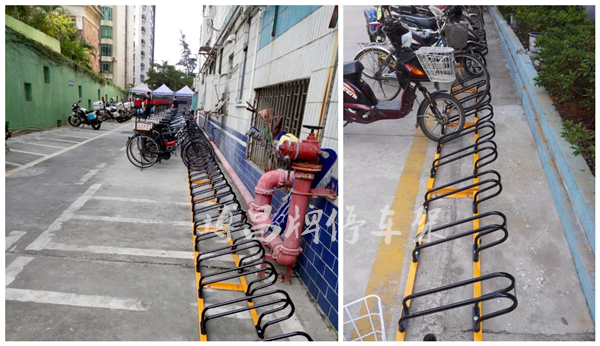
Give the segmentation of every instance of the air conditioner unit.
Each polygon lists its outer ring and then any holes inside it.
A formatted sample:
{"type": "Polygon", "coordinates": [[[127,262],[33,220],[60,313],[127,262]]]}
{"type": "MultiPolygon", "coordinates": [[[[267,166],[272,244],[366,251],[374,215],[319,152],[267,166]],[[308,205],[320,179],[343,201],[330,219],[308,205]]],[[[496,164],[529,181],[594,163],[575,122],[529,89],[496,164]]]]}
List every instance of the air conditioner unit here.
{"type": "Polygon", "coordinates": [[[236,37],[235,35],[232,35],[228,36],[225,42],[225,44],[231,43],[235,41],[236,37]]]}

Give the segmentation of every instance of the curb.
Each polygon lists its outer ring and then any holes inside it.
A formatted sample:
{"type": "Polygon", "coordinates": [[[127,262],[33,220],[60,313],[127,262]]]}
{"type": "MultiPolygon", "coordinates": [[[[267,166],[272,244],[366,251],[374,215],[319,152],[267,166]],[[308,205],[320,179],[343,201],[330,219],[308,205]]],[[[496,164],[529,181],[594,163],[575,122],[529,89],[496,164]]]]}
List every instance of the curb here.
{"type": "Polygon", "coordinates": [[[562,122],[547,93],[543,88],[535,86],[534,78],[538,76],[530,57],[526,54],[523,46],[495,6],[489,10],[500,38],[501,45],[527,117],[550,188],[555,206],[563,227],[592,317],[595,323],[595,179],[583,158],[573,156],[568,144],[561,136],[562,122]]]}

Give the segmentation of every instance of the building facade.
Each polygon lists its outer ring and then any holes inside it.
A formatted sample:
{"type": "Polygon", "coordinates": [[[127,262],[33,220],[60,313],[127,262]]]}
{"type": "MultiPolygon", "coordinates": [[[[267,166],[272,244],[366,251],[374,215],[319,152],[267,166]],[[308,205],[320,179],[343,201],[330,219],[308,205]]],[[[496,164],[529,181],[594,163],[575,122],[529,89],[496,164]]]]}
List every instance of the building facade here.
{"type": "MultiPolygon", "coordinates": [[[[337,78],[338,32],[336,21],[337,14],[335,6],[204,6],[201,33],[199,68],[194,88],[197,92],[197,107],[202,113],[215,110],[220,101],[225,104],[210,119],[207,125],[208,132],[248,189],[252,192],[264,172],[277,167],[267,152],[267,145],[245,135],[251,126],[262,128],[261,118],[246,110],[247,101],[258,109],[274,108],[274,116],[283,115],[282,130],[303,140],[310,133],[303,125],[323,126],[324,130],[316,131],[322,148],[338,149],[337,78]]],[[[320,197],[311,201],[310,211],[322,211],[317,232],[303,235],[301,253],[295,266],[295,271],[332,324],[337,328],[338,264],[337,224],[337,201],[320,197]]],[[[273,207],[278,210],[287,191],[278,190],[273,199],[273,207]]],[[[337,191],[337,163],[332,170],[328,187],[337,191]]]]}
{"type": "Polygon", "coordinates": [[[151,69],[151,65],[154,61],[154,42],[156,5],[133,5],[132,8],[132,24],[134,29],[129,33],[132,34],[133,49],[134,53],[132,59],[132,78],[130,83],[134,85],[144,82],[147,78],[147,72],[151,69]]]}
{"type": "Polygon", "coordinates": [[[154,54],[154,32],[155,6],[149,5],[116,5],[112,6],[102,6],[101,10],[103,15],[100,30],[100,71],[103,76],[122,88],[127,89],[129,85],[136,85],[146,79],[146,73],[150,68],[154,54]]]}
{"type": "Polygon", "coordinates": [[[96,72],[100,72],[100,64],[98,58],[100,50],[100,25],[102,17],[102,13],[99,6],[95,5],[84,5],[80,6],[75,5],[64,6],[75,22],[83,38],[91,44],[96,49],[95,56],[90,53],[90,61],[92,69],[96,72]]]}

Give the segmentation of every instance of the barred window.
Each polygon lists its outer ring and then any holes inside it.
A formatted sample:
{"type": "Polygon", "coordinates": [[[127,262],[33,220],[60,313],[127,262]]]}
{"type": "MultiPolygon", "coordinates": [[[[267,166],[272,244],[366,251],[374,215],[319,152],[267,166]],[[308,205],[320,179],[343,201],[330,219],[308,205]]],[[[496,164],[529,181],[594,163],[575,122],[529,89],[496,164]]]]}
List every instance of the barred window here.
{"type": "Polygon", "coordinates": [[[101,44],[101,56],[107,56],[112,57],[113,55],[113,46],[109,44],[101,44]]]}
{"type": "MultiPolygon", "coordinates": [[[[254,102],[256,109],[260,111],[264,109],[273,108],[273,114],[274,118],[283,114],[283,119],[281,131],[292,134],[299,138],[302,126],[307,94],[309,83],[309,79],[303,79],[256,89],[256,98],[254,102]]],[[[246,154],[246,158],[254,163],[265,172],[276,168],[275,156],[270,147],[270,143],[266,141],[258,141],[252,138],[248,138],[246,154]]],[[[265,128],[265,123],[259,115],[253,113],[251,124],[261,131],[265,128]]]]}
{"type": "Polygon", "coordinates": [[[113,28],[110,26],[101,26],[101,38],[107,38],[112,39],[113,37],[113,28]]]}
{"type": "Polygon", "coordinates": [[[111,21],[113,20],[112,13],[112,8],[110,7],[101,7],[101,10],[103,14],[103,20],[107,20],[111,21]]]}
{"type": "Polygon", "coordinates": [[[113,66],[112,62],[101,62],[101,73],[112,73],[113,71],[113,66]]]}

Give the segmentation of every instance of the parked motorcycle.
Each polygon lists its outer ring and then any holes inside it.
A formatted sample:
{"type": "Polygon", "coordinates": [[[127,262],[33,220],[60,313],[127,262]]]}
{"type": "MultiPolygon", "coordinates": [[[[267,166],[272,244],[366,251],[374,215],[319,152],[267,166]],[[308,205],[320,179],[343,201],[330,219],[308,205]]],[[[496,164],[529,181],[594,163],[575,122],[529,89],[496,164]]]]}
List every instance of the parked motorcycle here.
{"type": "MultiPolygon", "coordinates": [[[[381,120],[390,120],[403,118],[411,112],[416,98],[416,90],[420,91],[424,97],[417,111],[417,125],[429,139],[436,141],[441,137],[442,133],[446,136],[463,129],[465,122],[465,111],[460,101],[449,94],[439,91],[431,93],[420,83],[433,81],[434,77],[437,81],[439,76],[429,76],[425,72],[414,51],[410,48],[411,40],[410,28],[399,19],[390,15],[389,6],[382,6],[382,11],[380,18],[382,25],[382,30],[396,50],[395,76],[391,77],[395,79],[403,92],[399,100],[378,100],[369,85],[363,81],[362,74],[364,67],[360,61],[355,61],[344,63],[344,78],[343,82],[344,100],[344,115],[345,125],[352,122],[365,124],[381,120]]],[[[450,54],[446,59],[434,56],[438,63],[446,64],[448,69],[455,69],[455,60],[449,61],[450,54]]],[[[451,52],[452,48],[445,48],[451,52]]]]}
{"type": "Polygon", "coordinates": [[[112,98],[110,99],[110,103],[106,102],[104,97],[102,97],[101,100],[94,103],[94,109],[97,115],[102,121],[115,120],[119,114],[116,106],[114,106],[114,99],[112,98]]]}
{"type": "Polygon", "coordinates": [[[78,102],[73,104],[72,109],[72,115],[68,117],[68,121],[70,125],[76,127],[88,125],[92,127],[95,130],[99,130],[102,122],[95,113],[79,106],[79,103],[81,103],[81,99],[79,99],[78,102]]]}
{"type": "MultiPolygon", "coordinates": [[[[117,113],[114,117],[114,118],[117,122],[122,123],[127,121],[132,118],[131,117],[130,113],[127,108],[126,109],[128,103],[120,102],[115,104],[115,107],[117,111],[117,113]]],[[[112,105],[114,101],[112,98],[110,100],[112,105]]]]}

